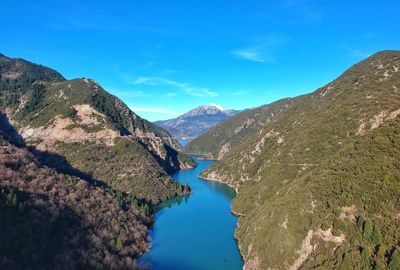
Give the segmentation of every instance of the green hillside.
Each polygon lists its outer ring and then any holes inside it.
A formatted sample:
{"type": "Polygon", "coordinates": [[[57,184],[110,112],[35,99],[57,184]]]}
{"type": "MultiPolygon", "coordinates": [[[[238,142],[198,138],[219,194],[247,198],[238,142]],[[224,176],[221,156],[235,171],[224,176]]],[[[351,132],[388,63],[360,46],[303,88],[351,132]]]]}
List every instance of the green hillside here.
{"type": "Polygon", "coordinates": [[[148,249],[148,227],[152,219],[148,216],[144,203],[140,205],[130,197],[106,187],[59,171],[48,166],[45,160],[46,153],[38,151],[32,151],[22,146],[15,131],[8,125],[4,115],[0,115],[0,259],[0,269],[137,269],[134,259],[148,249]]]}
{"type": "Polygon", "coordinates": [[[88,79],[65,80],[60,74],[48,68],[31,63],[21,59],[12,59],[0,55],[1,86],[0,91],[0,110],[4,112],[28,144],[36,147],[40,150],[54,153],[66,157],[66,161],[90,177],[106,182],[113,188],[130,193],[139,199],[143,199],[154,204],[183,192],[183,187],[171,179],[169,174],[180,168],[194,166],[192,159],[179,153],[180,147],[179,143],[170,136],[167,131],[141,118],[131,111],[122,101],[106,92],[102,87],[92,80],[88,79]]]}
{"type": "Polygon", "coordinates": [[[376,54],[352,67],[337,79],[312,93],[295,99],[288,109],[282,111],[257,131],[241,138],[218,162],[201,176],[205,178],[225,182],[237,188],[239,193],[233,204],[233,211],[241,214],[236,235],[248,269],[338,269],[382,269],[386,268],[397,269],[399,242],[399,207],[400,183],[399,178],[400,142],[399,131],[400,97],[398,91],[400,87],[400,51],[385,51],[376,54]]]}
{"type": "Polygon", "coordinates": [[[292,103],[294,99],[283,99],[267,105],[266,105],[237,114],[215,126],[207,132],[192,140],[184,147],[183,151],[187,153],[192,153],[212,159],[220,159],[232,148],[239,144],[242,139],[252,133],[256,132],[268,123],[282,111],[288,108],[292,103]]]}

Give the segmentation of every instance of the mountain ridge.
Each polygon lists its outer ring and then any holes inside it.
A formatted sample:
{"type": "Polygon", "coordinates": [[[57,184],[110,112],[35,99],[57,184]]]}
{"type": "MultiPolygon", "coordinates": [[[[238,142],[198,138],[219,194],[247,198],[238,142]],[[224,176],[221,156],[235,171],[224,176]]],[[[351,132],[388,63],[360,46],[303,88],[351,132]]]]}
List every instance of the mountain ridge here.
{"type": "Polygon", "coordinates": [[[153,208],[161,202],[178,195],[190,194],[190,187],[184,186],[172,179],[171,174],[179,169],[195,166],[194,160],[180,153],[180,144],[165,130],[136,115],[118,98],[110,94],[93,80],[85,78],[67,80],[55,70],[23,60],[0,56],[0,214],[8,223],[0,223],[1,253],[4,257],[0,260],[1,268],[24,269],[32,267],[36,269],[53,269],[62,265],[69,269],[79,268],[90,269],[137,269],[136,258],[148,249],[148,233],[153,217],[153,208]]]}
{"type": "MultiPolygon", "coordinates": [[[[236,235],[245,263],[245,269],[310,269],[389,268],[398,257],[398,233],[395,228],[399,226],[398,212],[400,185],[397,167],[399,158],[399,131],[400,100],[398,94],[400,87],[400,51],[381,51],[354,65],[333,81],[311,93],[297,98],[287,109],[283,110],[264,125],[259,126],[236,141],[223,157],[202,174],[202,178],[224,182],[236,188],[239,192],[232,204],[233,212],[240,214],[236,235]]],[[[216,134],[214,129],[204,135],[203,139],[216,134]]],[[[207,140],[197,146],[201,149],[207,140]]],[[[210,150],[205,147],[204,154],[210,150]]]]}
{"type": "MultiPolygon", "coordinates": [[[[175,184],[169,175],[178,169],[194,166],[193,162],[190,158],[180,154],[180,145],[167,131],[141,118],[131,111],[121,100],[105,91],[99,84],[88,78],[67,80],[51,69],[23,60],[4,57],[0,61],[1,71],[0,106],[25,140],[39,149],[55,152],[64,156],[75,166],[88,173],[109,183],[118,189],[128,192],[134,188],[131,182],[136,175],[136,181],[147,187],[146,175],[152,175],[161,182],[157,185],[159,190],[155,189],[151,194],[142,194],[140,198],[146,198],[155,203],[159,202],[158,196],[166,192],[172,196],[174,192],[167,191],[166,185],[176,190],[175,184]],[[130,160],[150,161],[153,166],[145,166],[140,170],[135,170],[123,160],[116,160],[125,155],[130,160]],[[96,160],[102,162],[105,166],[92,166],[96,160]],[[123,147],[133,148],[124,152],[123,147]],[[115,162],[106,162],[106,159],[115,160],[115,162]],[[163,179],[170,179],[163,184],[163,179]],[[10,78],[10,73],[15,74],[10,78]]],[[[144,188],[147,193],[152,189],[144,188]]]]}
{"type": "Polygon", "coordinates": [[[226,119],[239,112],[238,110],[228,110],[217,104],[212,103],[205,105],[199,106],[181,115],[176,118],[167,120],[155,121],[154,123],[168,130],[175,138],[180,139],[191,139],[196,137],[203,133],[218,123],[226,119]]]}

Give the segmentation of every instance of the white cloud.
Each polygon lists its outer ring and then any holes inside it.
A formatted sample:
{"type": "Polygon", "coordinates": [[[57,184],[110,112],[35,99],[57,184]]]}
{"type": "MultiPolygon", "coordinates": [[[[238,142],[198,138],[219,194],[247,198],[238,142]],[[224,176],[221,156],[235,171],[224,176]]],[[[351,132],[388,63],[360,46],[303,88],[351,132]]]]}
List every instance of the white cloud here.
{"type": "Polygon", "coordinates": [[[167,93],[163,96],[166,97],[173,97],[178,95],[178,93],[174,92],[171,92],[167,93]]]}
{"type": "Polygon", "coordinates": [[[193,87],[186,83],[179,82],[163,78],[155,77],[137,77],[133,82],[133,84],[138,85],[154,85],[152,86],[161,85],[167,85],[172,86],[178,88],[188,94],[193,96],[200,97],[214,97],[219,96],[219,94],[206,88],[193,87]]]}
{"type": "Polygon", "coordinates": [[[360,59],[368,58],[371,54],[365,52],[347,45],[343,45],[343,47],[347,52],[350,57],[360,59]]]}
{"type": "Polygon", "coordinates": [[[176,116],[180,115],[181,113],[165,108],[147,107],[141,107],[131,106],[131,108],[134,112],[138,112],[138,113],[142,112],[153,113],[161,113],[169,115],[176,116]]]}
{"type": "Polygon", "coordinates": [[[232,51],[231,54],[238,57],[255,62],[263,63],[266,62],[274,62],[274,56],[276,52],[280,45],[287,42],[287,39],[281,37],[275,36],[270,36],[268,37],[262,37],[257,39],[254,43],[254,45],[249,46],[245,48],[232,51]]]}
{"type": "Polygon", "coordinates": [[[260,52],[252,51],[248,49],[247,50],[243,50],[233,51],[232,54],[233,54],[240,57],[251,61],[260,62],[262,63],[266,61],[265,60],[263,56],[260,52]]]}
{"type": "Polygon", "coordinates": [[[245,90],[239,90],[234,92],[233,91],[232,96],[243,96],[247,94],[249,92],[245,90]]]}

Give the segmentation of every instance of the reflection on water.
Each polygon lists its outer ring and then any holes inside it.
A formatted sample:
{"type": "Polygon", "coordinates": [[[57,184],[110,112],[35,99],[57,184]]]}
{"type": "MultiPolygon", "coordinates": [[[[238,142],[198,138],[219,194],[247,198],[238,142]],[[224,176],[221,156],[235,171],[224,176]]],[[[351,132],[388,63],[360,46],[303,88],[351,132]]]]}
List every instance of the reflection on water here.
{"type": "Polygon", "coordinates": [[[157,207],[156,211],[159,211],[166,208],[170,208],[176,205],[178,206],[182,204],[183,203],[187,204],[190,197],[191,196],[185,195],[187,196],[178,196],[168,200],[168,201],[163,202],[157,207]]]}
{"type": "Polygon", "coordinates": [[[193,169],[179,171],[173,177],[183,184],[188,183],[192,189],[192,195],[177,197],[160,204],[156,216],[156,221],[150,233],[151,241],[151,249],[139,259],[139,264],[150,265],[152,269],[161,270],[167,270],[208,269],[212,270],[227,269],[242,269],[243,263],[235,240],[233,236],[236,226],[237,218],[230,211],[230,204],[235,195],[235,191],[226,185],[216,182],[202,180],[197,176],[211,165],[213,161],[195,159],[199,166],[193,169]]]}
{"type": "Polygon", "coordinates": [[[218,182],[212,181],[206,181],[204,180],[212,191],[220,193],[230,199],[233,199],[236,195],[236,193],[234,189],[229,187],[226,185],[218,182]]]}

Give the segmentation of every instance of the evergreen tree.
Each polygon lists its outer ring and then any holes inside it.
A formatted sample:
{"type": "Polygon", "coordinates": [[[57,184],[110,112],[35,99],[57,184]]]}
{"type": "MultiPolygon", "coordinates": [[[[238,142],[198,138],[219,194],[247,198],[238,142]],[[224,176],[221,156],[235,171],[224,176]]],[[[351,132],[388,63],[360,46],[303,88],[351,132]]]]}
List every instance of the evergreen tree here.
{"type": "Polygon", "coordinates": [[[381,244],[382,240],[382,235],[379,229],[375,225],[374,228],[372,232],[371,239],[374,244],[377,245],[381,244]]]}
{"type": "Polygon", "coordinates": [[[364,239],[370,239],[372,234],[373,228],[373,224],[370,220],[366,220],[364,223],[363,229],[363,233],[364,239]]]}
{"type": "Polygon", "coordinates": [[[361,256],[363,264],[366,268],[369,268],[370,266],[370,256],[369,252],[367,248],[363,248],[361,254],[361,256]]]}
{"type": "Polygon", "coordinates": [[[117,251],[121,251],[123,248],[123,243],[121,239],[119,238],[118,238],[115,245],[115,250],[117,251]]]}
{"type": "Polygon", "coordinates": [[[363,216],[359,216],[357,220],[357,224],[360,229],[362,230],[364,225],[365,220],[363,216]]]}
{"type": "Polygon", "coordinates": [[[396,248],[392,253],[390,257],[389,265],[389,269],[394,270],[399,270],[400,268],[400,253],[398,248],[396,248]]]}

